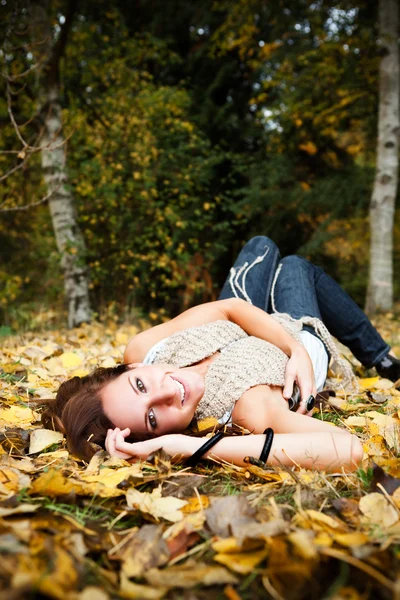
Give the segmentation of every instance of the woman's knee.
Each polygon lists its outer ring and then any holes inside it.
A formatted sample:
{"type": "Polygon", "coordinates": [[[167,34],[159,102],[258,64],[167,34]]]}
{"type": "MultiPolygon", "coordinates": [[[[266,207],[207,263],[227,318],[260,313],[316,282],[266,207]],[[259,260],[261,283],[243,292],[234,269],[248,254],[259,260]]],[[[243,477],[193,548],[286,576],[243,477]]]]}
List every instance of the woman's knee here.
{"type": "Polygon", "coordinates": [[[299,268],[308,268],[313,265],[306,259],[305,258],[298,255],[290,255],[281,259],[281,261],[282,265],[298,267],[299,268]]]}
{"type": "Polygon", "coordinates": [[[257,255],[261,255],[265,253],[267,249],[275,252],[279,254],[279,249],[273,240],[266,236],[255,236],[248,241],[243,248],[243,250],[249,251],[257,255]]]}

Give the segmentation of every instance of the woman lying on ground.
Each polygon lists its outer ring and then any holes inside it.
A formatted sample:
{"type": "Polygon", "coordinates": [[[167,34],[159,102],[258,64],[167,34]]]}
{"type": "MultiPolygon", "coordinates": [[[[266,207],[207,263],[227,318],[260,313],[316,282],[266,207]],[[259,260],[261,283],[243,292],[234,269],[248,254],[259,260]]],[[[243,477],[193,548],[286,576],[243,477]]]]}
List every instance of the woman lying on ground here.
{"type": "Polygon", "coordinates": [[[281,260],[278,248],[269,238],[259,236],[249,241],[242,250],[224,286],[219,300],[191,308],[170,321],[142,332],[129,341],[124,354],[124,364],[114,368],[101,368],[83,378],[75,377],[61,385],[52,409],[43,416],[44,423],[65,432],[70,450],[87,461],[95,452],[92,442],[105,446],[111,455],[127,458],[145,458],[161,447],[170,455],[195,456],[192,462],[213,456],[240,465],[245,464],[245,456],[258,458],[270,465],[283,465],[325,470],[355,470],[362,459],[362,445],[357,437],[329,423],[310,418],[316,393],[324,387],[330,358],[341,367],[347,381],[353,376],[348,365],[340,359],[329,332],[346,345],[366,368],[375,366],[380,374],[395,380],[400,376],[400,361],[389,355],[390,349],[362,311],[331,277],[305,259],[297,256],[289,256],[281,260]],[[187,435],[188,428],[211,417],[220,424],[234,423],[250,431],[251,435],[223,437],[222,432],[204,447],[204,438],[187,435]],[[297,383],[301,399],[295,412],[288,409],[296,401],[293,385],[297,383]]]}

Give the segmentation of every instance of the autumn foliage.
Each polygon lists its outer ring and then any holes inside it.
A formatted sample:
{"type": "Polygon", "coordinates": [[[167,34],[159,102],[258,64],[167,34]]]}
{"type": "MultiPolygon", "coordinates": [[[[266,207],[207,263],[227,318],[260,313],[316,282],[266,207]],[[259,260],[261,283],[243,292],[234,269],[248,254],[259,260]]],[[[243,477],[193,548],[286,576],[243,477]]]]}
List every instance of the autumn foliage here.
{"type": "MultiPolygon", "coordinates": [[[[88,267],[92,308],[98,316],[152,314],[155,321],[195,303],[215,298],[231,260],[244,240],[255,234],[269,234],[286,253],[301,253],[326,267],[362,304],[366,287],[368,240],[367,210],[374,174],[379,57],[376,50],[377,20],[376,4],[296,1],[289,9],[284,3],[208,1],[192,4],[179,0],[143,2],[135,10],[127,3],[99,1],[80,5],[73,18],[60,68],[64,137],[67,141],[67,172],[87,250],[81,258],[88,267]]],[[[36,326],[38,313],[51,304],[64,320],[61,267],[46,203],[21,211],[8,210],[37,203],[46,194],[38,153],[22,151],[9,117],[10,107],[26,141],[40,145],[41,123],[38,117],[33,53],[29,51],[29,23],[23,11],[16,20],[11,1],[3,7],[13,25],[7,29],[7,42],[1,54],[10,80],[10,106],[4,93],[0,100],[1,119],[0,164],[1,173],[13,172],[2,183],[0,242],[4,259],[0,267],[0,310],[4,324],[15,328],[36,326]]],[[[62,0],[48,3],[55,36],[64,22],[62,0]]],[[[395,237],[395,274],[399,255],[397,223],[395,237]]],[[[72,245],[67,252],[80,252],[72,245]]]]}

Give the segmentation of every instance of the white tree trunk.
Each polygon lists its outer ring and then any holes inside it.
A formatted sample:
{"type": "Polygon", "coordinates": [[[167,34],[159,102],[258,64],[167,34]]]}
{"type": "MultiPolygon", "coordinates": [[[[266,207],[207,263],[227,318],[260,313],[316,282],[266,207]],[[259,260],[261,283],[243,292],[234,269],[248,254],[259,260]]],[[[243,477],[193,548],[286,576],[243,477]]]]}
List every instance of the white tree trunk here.
{"type": "Polygon", "coordinates": [[[62,133],[61,108],[58,95],[58,86],[53,86],[46,89],[42,95],[45,108],[42,112],[44,125],[44,133],[42,143],[44,147],[41,154],[44,177],[49,193],[52,192],[49,202],[49,206],[58,250],[61,256],[61,264],[64,276],[64,285],[66,298],[68,305],[68,326],[71,328],[90,321],[91,315],[89,299],[87,270],[84,263],[85,244],[77,220],[72,194],[67,185],[66,160],[66,148],[62,133]]]}
{"type": "Polygon", "coordinates": [[[30,4],[30,12],[32,24],[33,51],[40,66],[37,70],[39,101],[38,109],[43,123],[43,136],[41,142],[41,154],[44,179],[50,194],[49,205],[57,247],[60,253],[63,273],[65,294],[68,307],[68,326],[71,328],[91,320],[91,314],[88,289],[88,277],[85,262],[85,246],[83,237],[79,227],[72,194],[69,187],[66,166],[66,146],[62,131],[62,118],[60,98],[59,71],[59,64],[66,45],[68,31],[71,25],[76,2],[69,0],[64,26],[56,41],[50,14],[51,3],[47,0],[33,0],[30,4]]]}
{"type": "Polygon", "coordinates": [[[382,58],[380,63],[379,80],[379,109],[378,126],[377,165],[374,186],[370,206],[370,265],[366,307],[366,311],[370,314],[380,310],[390,310],[393,304],[393,226],[398,173],[398,159],[400,126],[399,119],[399,50],[398,46],[399,16],[398,0],[379,0],[379,23],[382,58]]]}

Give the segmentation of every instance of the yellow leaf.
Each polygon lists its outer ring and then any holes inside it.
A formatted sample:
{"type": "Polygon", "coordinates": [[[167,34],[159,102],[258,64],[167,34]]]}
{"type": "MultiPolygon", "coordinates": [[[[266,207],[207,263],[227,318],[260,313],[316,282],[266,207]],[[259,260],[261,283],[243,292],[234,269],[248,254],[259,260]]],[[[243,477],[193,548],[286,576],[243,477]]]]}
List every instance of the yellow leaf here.
{"type": "Polygon", "coordinates": [[[31,484],[29,475],[20,472],[17,468],[9,467],[0,467],[0,496],[9,496],[11,492],[17,493],[23,488],[28,488],[31,484]]]}
{"type": "Polygon", "coordinates": [[[75,353],[71,352],[64,352],[64,353],[60,355],[60,359],[64,368],[69,369],[74,369],[81,365],[83,361],[81,357],[75,353]]]}
{"type": "Polygon", "coordinates": [[[288,541],[292,544],[297,555],[306,560],[315,558],[317,555],[317,551],[314,544],[313,539],[314,535],[312,531],[300,529],[288,535],[288,541]]]}
{"type": "Polygon", "coordinates": [[[118,345],[126,345],[128,342],[129,338],[128,334],[120,331],[117,331],[115,335],[115,340],[118,345]]]}
{"type": "Polygon", "coordinates": [[[232,537],[219,539],[212,543],[212,548],[215,552],[224,554],[227,553],[235,553],[239,552],[242,548],[241,543],[240,545],[235,537],[231,536],[232,537]]]}
{"type": "Polygon", "coordinates": [[[339,531],[346,532],[348,528],[342,521],[318,511],[310,509],[297,514],[293,519],[294,524],[307,529],[310,528],[316,531],[337,532],[339,531]]]}
{"type": "Polygon", "coordinates": [[[195,496],[187,499],[187,505],[181,508],[184,514],[188,514],[196,512],[203,510],[208,507],[210,502],[208,497],[204,495],[199,495],[199,497],[195,496]]]}
{"type": "Polygon", "coordinates": [[[337,534],[334,539],[337,543],[343,546],[352,548],[353,547],[363,546],[369,542],[368,536],[360,532],[353,532],[351,533],[337,534]]]}
{"type": "Polygon", "coordinates": [[[314,155],[317,153],[318,149],[316,145],[311,141],[309,141],[305,143],[299,145],[299,149],[304,151],[310,155],[314,155]]]}
{"type": "Polygon", "coordinates": [[[268,548],[257,551],[249,552],[218,554],[214,556],[214,560],[226,566],[230,569],[238,573],[245,574],[251,573],[266,557],[268,554],[268,548]]]}
{"type": "Polygon", "coordinates": [[[89,475],[81,474],[80,479],[88,483],[98,483],[108,488],[114,489],[120,483],[130,477],[142,478],[143,477],[140,464],[136,463],[128,467],[123,467],[118,469],[108,468],[102,468],[98,475],[89,475]]]}
{"type": "Polygon", "coordinates": [[[79,495],[91,495],[95,494],[101,497],[113,497],[122,496],[125,492],[115,487],[107,487],[100,481],[90,482],[80,481],[71,477],[67,478],[57,468],[51,468],[48,472],[43,472],[38,478],[34,480],[30,492],[32,494],[45,495],[55,497],[73,492],[79,495]]]}
{"type": "Polygon", "coordinates": [[[40,418],[39,414],[27,407],[22,407],[15,405],[7,409],[0,409],[0,425],[18,425],[21,427],[25,427],[39,420],[40,418]]]}
{"type": "Polygon", "coordinates": [[[187,504],[187,502],[171,496],[167,497],[161,497],[161,487],[153,489],[151,493],[145,492],[139,492],[138,490],[131,488],[127,491],[126,496],[127,503],[130,508],[136,508],[143,512],[151,515],[157,520],[162,518],[172,522],[176,522],[183,519],[183,514],[180,509],[187,504]]]}
{"type": "Polygon", "coordinates": [[[379,382],[380,377],[376,377],[359,379],[358,380],[359,385],[362,390],[366,390],[375,389],[374,387],[377,382],[379,382]]]}

